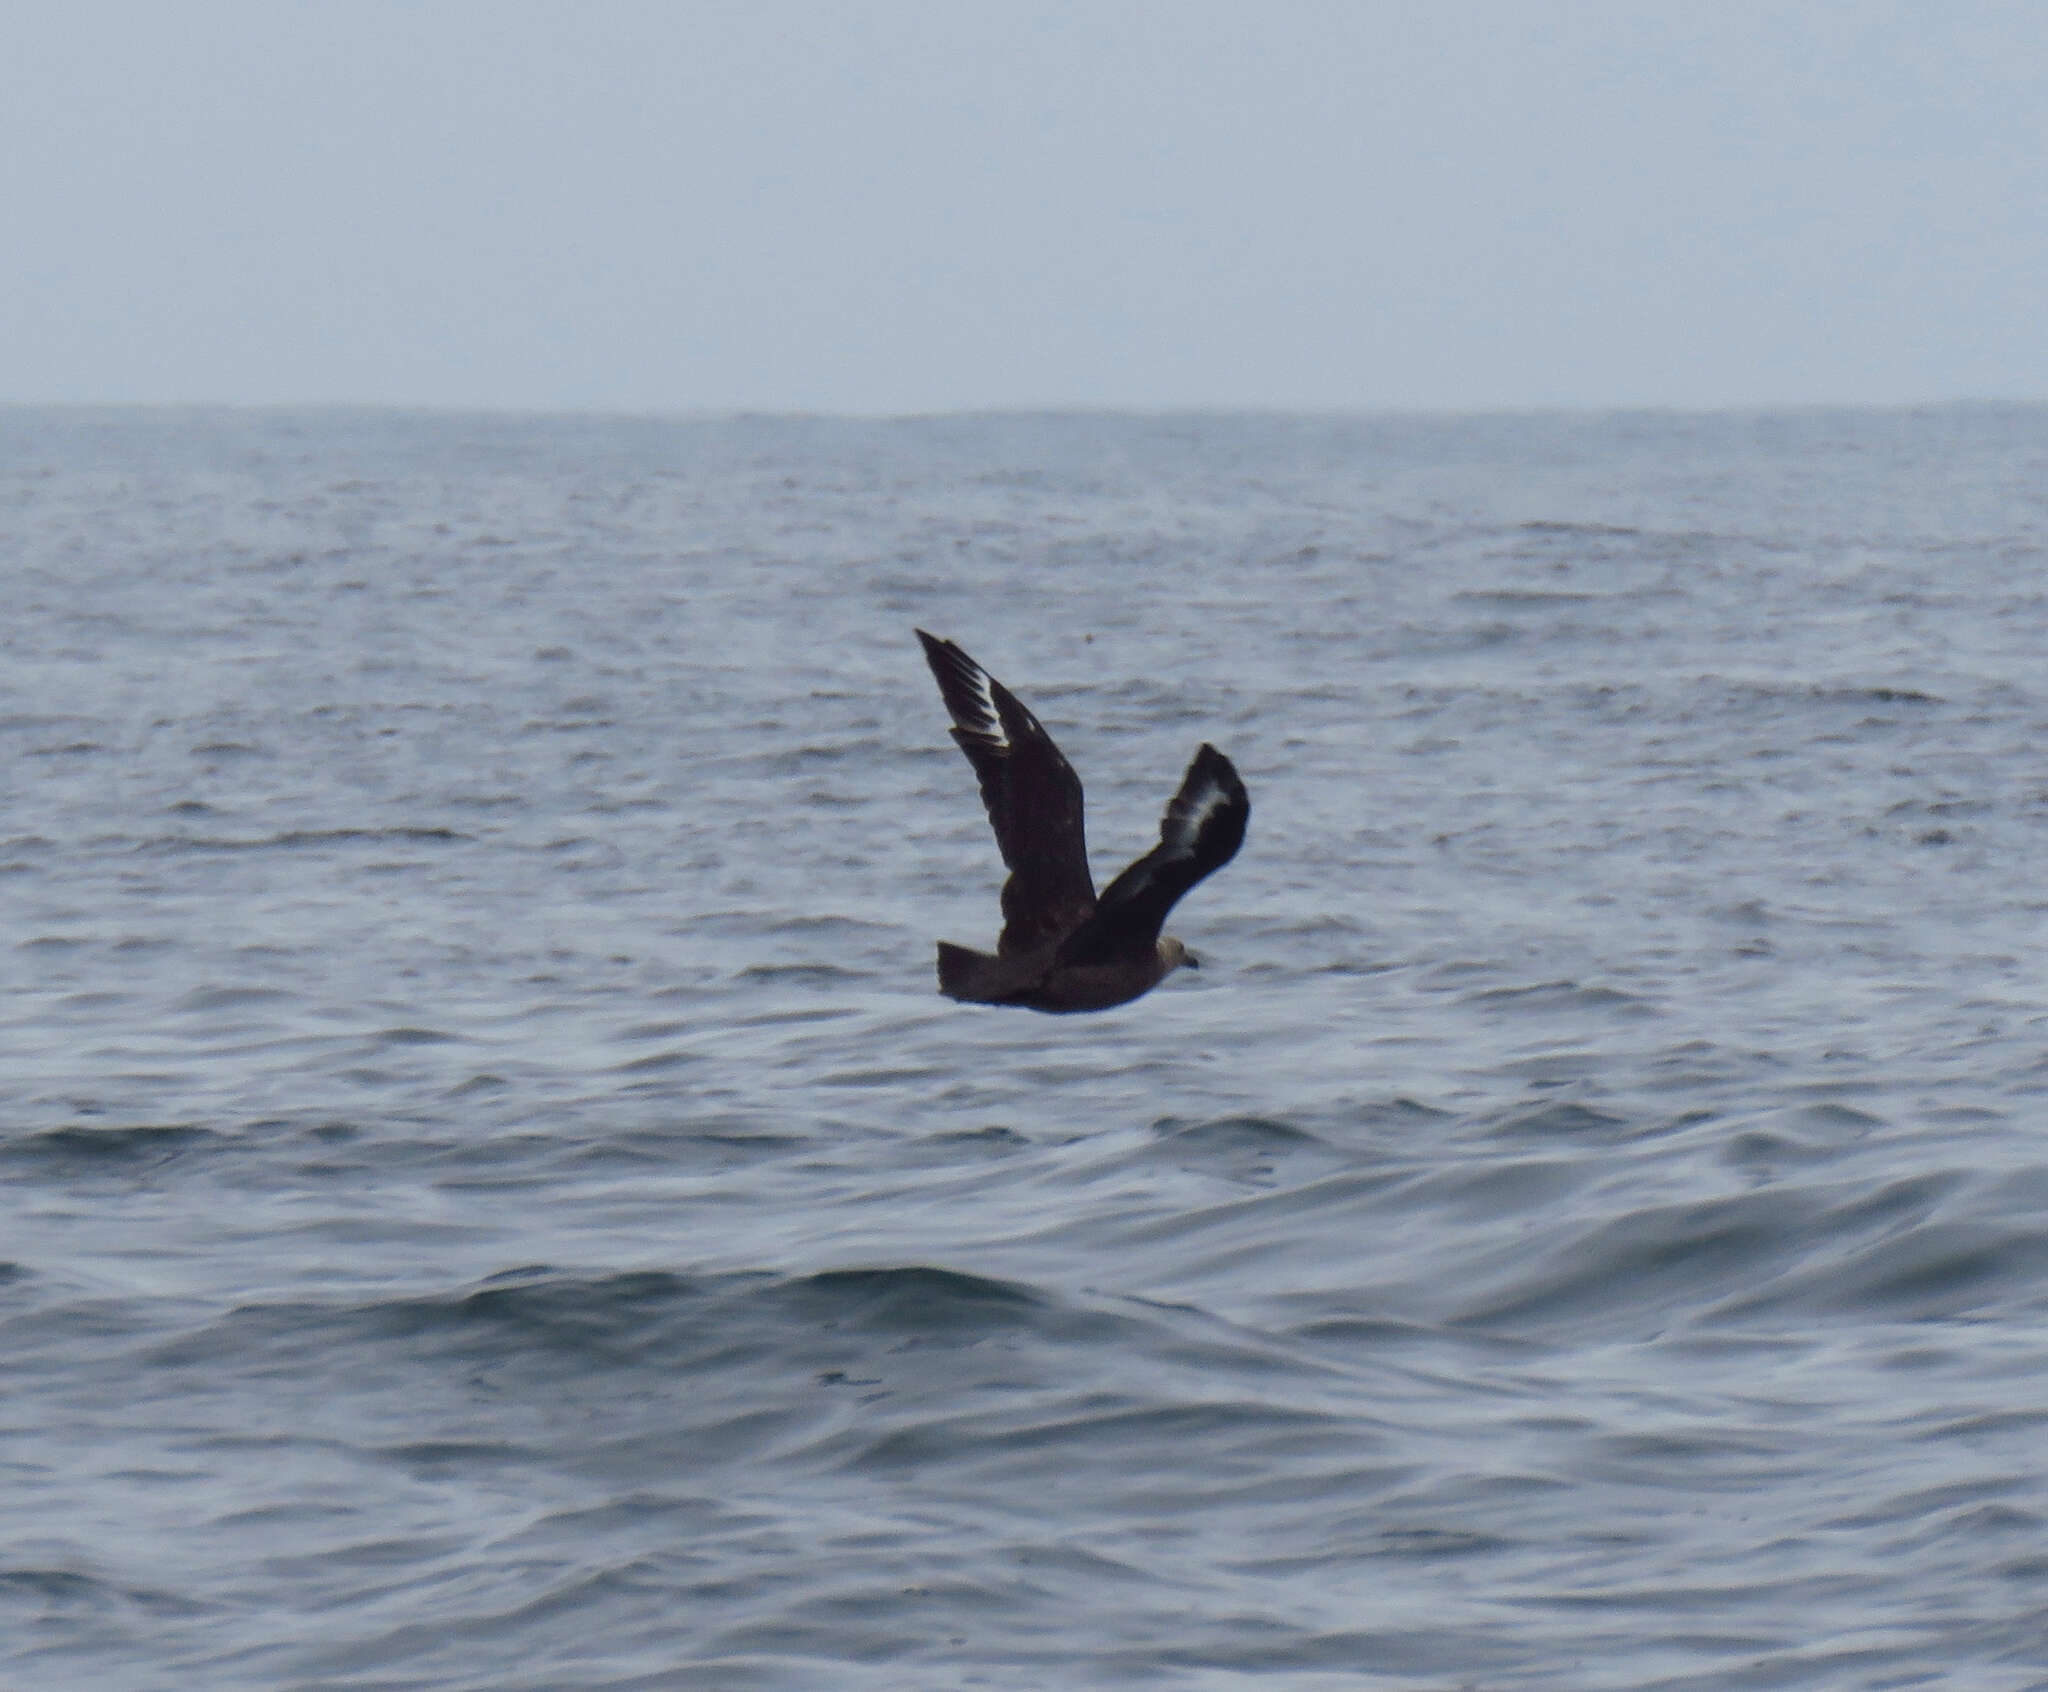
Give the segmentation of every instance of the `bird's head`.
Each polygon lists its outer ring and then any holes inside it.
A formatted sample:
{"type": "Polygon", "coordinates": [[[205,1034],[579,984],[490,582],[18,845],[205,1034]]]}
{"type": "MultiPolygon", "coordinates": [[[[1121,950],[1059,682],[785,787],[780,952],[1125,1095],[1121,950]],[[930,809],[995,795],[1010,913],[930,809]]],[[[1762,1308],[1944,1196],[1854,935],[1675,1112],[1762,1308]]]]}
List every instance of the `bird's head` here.
{"type": "Polygon", "coordinates": [[[1178,938],[1163,935],[1157,944],[1160,958],[1168,973],[1178,967],[1197,969],[1201,966],[1199,960],[1178,938]]]}

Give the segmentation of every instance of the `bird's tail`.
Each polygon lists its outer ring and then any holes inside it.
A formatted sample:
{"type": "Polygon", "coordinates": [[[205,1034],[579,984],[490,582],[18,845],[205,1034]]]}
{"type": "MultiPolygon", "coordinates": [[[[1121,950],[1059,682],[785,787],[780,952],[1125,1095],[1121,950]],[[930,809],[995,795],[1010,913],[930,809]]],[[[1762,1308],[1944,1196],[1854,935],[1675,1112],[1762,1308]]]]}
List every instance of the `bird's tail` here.
{"type": "Polygon", "coordinates": [[[952,999],[974,1002],[988,1002],[993,984],[990,973],[999,965],[1000,959],[964,947],[940,941],[937,945],[937,975],[941,992],[952,999]]]}

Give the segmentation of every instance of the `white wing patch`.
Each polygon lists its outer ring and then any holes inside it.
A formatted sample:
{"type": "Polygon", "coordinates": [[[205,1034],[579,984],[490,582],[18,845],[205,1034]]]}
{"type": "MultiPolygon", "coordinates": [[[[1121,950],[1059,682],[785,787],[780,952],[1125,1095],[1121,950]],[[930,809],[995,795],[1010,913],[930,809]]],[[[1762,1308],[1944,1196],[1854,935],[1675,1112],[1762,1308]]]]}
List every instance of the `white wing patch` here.
{"type": "Polygon", "coordinates": [[[1213,819],[1232,802],[1232,793],[1218,780],[1209,775],[1193,790],[1179,795],[1170,809],[1166,834],[1167,844],[1177,851],[1191,851],[1202,833],[1213,819]]]}
{"type": "Polygon", "coordinates": [[[1008,751],[1011,742],[995,702],[988,673],[970,661],[967,667],[966,679],[985,726],[978,731],[988,740],[1008,751]]]}
{"type": "Polygon", "coordinates": [[[956,645],[936,639],[919,630],[919,634],[958,735],[966,736],[986,753],[1007,754],[1014,748],[995,696],[996,685],[988,673],[956,645]]]}

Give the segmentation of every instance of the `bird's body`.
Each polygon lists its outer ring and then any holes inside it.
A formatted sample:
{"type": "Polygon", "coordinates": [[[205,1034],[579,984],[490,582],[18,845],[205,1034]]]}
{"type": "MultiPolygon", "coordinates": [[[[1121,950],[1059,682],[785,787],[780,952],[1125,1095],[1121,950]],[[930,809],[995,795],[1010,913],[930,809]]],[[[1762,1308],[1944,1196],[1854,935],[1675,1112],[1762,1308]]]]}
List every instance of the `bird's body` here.
{"type": "Polygon", "coordinates": [[[1109,1009],[1143,995],[1184,962],[1199,968],[1180,940],[1161,936],[1149,953],[1097,965],[1061,964],[1058,943],[1013,957],[994,956],[943,941],[938,945],[938,972],[941,991],[962,1002],[1016,1005],[1056,1013],[1109,1009]]]}
{"type": "Polygon", "coordinates": [[[1161,933],[1166,914],[1184,893],[1235,855],[1243,839],[1250,809],[1247,792],[1228,758],[1206,743],[1198,750],[1162,820],[1160,844],[1121,873],[1097,898],[1087,860],[1081,782],[1033,714],[957,646],[918,630],[918,635],[954,724],[951,732],[975,770],[997,843],[1011,872],[1001,895],[1005,924],[994,955],[942,942],[937,949],[940,991],[957,1000],[1066,1012],[1100,1010],[1128,1002],[1149,991],[1177,967],[1199,965],[1179,939],[1161,933]]]}

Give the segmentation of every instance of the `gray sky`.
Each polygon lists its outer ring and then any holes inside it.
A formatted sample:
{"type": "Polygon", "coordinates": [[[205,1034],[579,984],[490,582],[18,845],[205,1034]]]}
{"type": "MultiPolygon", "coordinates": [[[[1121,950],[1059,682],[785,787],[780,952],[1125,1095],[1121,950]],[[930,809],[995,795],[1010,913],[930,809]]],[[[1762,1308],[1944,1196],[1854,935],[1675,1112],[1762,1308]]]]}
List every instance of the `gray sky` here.
{"type": "Polygon", "coordinates": [[[2048,8],[2033,0],[1622,3],[1618,0],[1084,0],[1071,4],[896,0],[558,0],[75,0],[9,7],[0,67],[0,399],[24,401],[368,402],[470,407],[895,411],[1048,405],[1428,408],[2048,398],[2048,8]]]}

